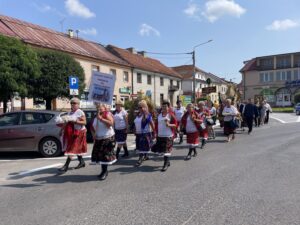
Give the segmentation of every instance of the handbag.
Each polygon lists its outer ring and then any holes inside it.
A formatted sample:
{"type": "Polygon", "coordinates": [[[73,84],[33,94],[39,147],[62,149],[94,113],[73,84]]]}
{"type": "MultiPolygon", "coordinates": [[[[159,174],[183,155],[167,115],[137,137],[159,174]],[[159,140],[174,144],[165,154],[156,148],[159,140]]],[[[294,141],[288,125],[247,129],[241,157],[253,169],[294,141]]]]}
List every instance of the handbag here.
{"type": "Polygon", "coordinates": [[[234,129],[238,128],[239,126],[238,121],[236,119],[232,119],[230,122],[230,127],[234,129]]]}

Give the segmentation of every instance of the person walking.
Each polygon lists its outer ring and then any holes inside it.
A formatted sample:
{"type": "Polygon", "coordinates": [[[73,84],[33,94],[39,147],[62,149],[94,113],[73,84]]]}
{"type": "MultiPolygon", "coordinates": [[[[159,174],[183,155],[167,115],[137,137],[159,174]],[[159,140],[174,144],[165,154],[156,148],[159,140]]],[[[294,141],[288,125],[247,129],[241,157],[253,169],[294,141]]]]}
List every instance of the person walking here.
{"type": "Polygon", "coordinates": [[[186,110],[185,111],[185,107],[182,106],[182,101],[180,100],[178,100],[176,104],[177,105],[174,109],[174,113],[177,121],[177,131],[179,135],[180,139],[179,145],[180,144],[183,142],[183,134],[181,120],[186,110]]]}
{"type": "Polygon", "coordinates": [[[136,142],[136,150],[139,151],[139,158],[136,164],[134,164],[138,167],[142,165],[143,161],[147,160],[149,159],[148,154],[151,150],[152,138],[156,137],[154,123],[152,116],[149,112],[148,106],[146,100],[142,100],[138,103],[138,107],[139,111],[134,121],[135,126],[136,142]]]}
{"type": "Polygon", "coordinates": [[[121,150],[122,146],[124,150],[124,155],[123,153],[122,157],[127,157],[130,155],[129,154],[126,141],[127,141],[128,118],[128,113],[122,108],[123,106],[123,102],[119,100],[116,103],[116,109],[114,113],[114,122],[115,134],[115,138],[117,145],[116,156],[117,160],[119,158],[119,154],[121,150]]]}
{"type": "Polygon", "coordinates": [[[251,134],[253,126],[253,120],[255,116],[255,107],[253,103],[251,97],[250,99],[249,97],[248,102],[245,106],[242,112],[243,117],[246,122],[248,129],[248,134],[251,134]]]}
{"type": "Polygon", "coordinates": [[[104,104],[97,104],[97,114],[92,123],[91,129],[94,139],[94,144],[91,157],[91,161],[97,164],[101,164],[101,173],[97,176],[101,180],[105,180],[108,175],[108,165],[111,165],[116,162],[116,157],[114,153],[115,143],[115,133],[113,128],[114,120],[112,114],[109,112],[104,104]]]}
{"type": "Polygon", "coordinates": [[[152,151],[156,153],[163,153],[164,155],[164,163],[163,167],[161,171],[164,172],[167,170],[170,165],[170,158],[172,150],[174,137],[175,135],[175,131],[177,127],[177,121],[174,114],[170,109],[170,103],[167,101],[163,101],[162,106],[162,110],[160,114],[158,115],[155,127],[157,132],[156,143],[152,148],[152,151]]]}
{"type": "Polygon", "coordinates": [[[200,121],[201,123],[200,117],[196,111],[195,112],[194,105],[191,103],[190,102],[187,106],[187,111],[182,118],[181,122],[183,126],[186,131],[187,139],[187,144],[189,144],[189,151],[187,157],[186,155],[186,160],[190,160],[191,158],[192,152],[194,157],[198,156],[197,155],[197,151],[196,148],[199,144],[199,133],[200,121]]]}
{"type": "Polygon", "coordinates": [[[232,101],[231,99],[226,99],[224,108],[222,114],[224,117],[224,133],[227,137],[227,142],[229,142],[232,140],[230,139],[235,139],[235,131],[237,127],[237,125],[235,119],[235,118],[238,114],[238,110],[232,104],[231,105],[232,101]]]}
{"type": "Polygon", "coordinates": [[[264,125],[265,123],[266,113],[268,109],[266,105],[266,102],[264,101],[261,102],[261,106],[260,115],[261,113],[260,117],[261,115],[260,121],[261,125],[264,125]]]}
{"type": "Polygon", "coordinates": [[[79,163],[75,168],[75,170],[86,166],[82,156],[87,153],[86,130],[86,118],[84,112],[79,108],[80,100],[77,98],[72,98],[70,101],[71,107],[71,111],[67,115],[62,118],[63,124],[61,125],[62,129],[61,129],[63,148],[64,154],[68,157],[63,167],[58,170],[61,172],[66,172],[68,169],[73,156],[77,156],[79,163]]]}
{"type": "Polygon", "coordinates": [[[204,101],[200,101],[199,103],[198,101],[198,108],[197,112],[199,116],[200,121],[198,122],[200,123],[199,130],[199,134],[201,141],[201,147],[199,148],[203,149],[206,144],[208,138],[209,130],[208,126],[206,122],[206,118],[210,116],[209,110],[206,107],[206,105],[204,101]]]}
{"type": "Polygon", "coordinates": [[[255,102],[254,106],[255,120],[255,127],[259,127],[260,125],[260,110],[258,106],[259,106],[259,103],[257,102],[255,102]]]}
{"type": "Polygon", "coordinates": [[[269,120],[269,114],[272,113],[272,108],[269,103],[265,101],[265,104],[267,108],[265,120],[265,122],[264,120],[265,124],[268,124],[269,120]]]}

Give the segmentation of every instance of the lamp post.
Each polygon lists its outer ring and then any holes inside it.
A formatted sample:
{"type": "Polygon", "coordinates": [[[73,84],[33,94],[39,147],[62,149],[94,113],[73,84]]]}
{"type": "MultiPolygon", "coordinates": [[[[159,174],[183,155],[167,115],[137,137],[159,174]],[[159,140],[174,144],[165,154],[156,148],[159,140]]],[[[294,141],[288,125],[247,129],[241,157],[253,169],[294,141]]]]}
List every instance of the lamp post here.
{"type": "Polygon", "coordinates": [[[195,104],[196,98],[196,73],[195,58],[195,49],[200,46],[208,43],[214,40],[211,40],[213,39],[209,40],[205,42],[199,44],[193,47],[193,51],[191,52],[192,56],[193,64],[193,89],[192,102],[194,102],[195,104]]]}

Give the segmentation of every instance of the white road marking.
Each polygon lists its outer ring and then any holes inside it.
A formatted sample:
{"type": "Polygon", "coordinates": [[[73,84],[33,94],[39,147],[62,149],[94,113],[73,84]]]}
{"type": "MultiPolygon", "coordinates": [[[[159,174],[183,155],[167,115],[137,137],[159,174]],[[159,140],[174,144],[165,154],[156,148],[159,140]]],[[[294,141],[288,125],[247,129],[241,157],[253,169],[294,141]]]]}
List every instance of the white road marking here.
{"type": "Polygon", "coordinates": [[[300,116],[298,116],[297,122],[300,122],[300,116]]]}
{"type": "Polygon", "coordinates": [[[58,167],[62,165],[62,163],[57,163],[59,164],[54,164],[47,166],[33,169],[21,172],[16,175],[22,176],[36,172],[44,170],[51,168],[53,168],[58,167]]]}
{"type": "Polygon", "coordinates": [[[269,117],[273,119],[274,119],[282,123],[286,123],[286,122],[278,118],[271,116],[269,117]]]}

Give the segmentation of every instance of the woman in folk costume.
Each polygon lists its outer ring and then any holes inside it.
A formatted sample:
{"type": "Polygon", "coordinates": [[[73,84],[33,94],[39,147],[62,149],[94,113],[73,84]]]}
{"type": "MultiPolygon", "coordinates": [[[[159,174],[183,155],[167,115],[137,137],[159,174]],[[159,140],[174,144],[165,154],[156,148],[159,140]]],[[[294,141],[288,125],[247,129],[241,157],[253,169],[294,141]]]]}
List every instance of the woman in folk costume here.
{"type": "Polygon", "coordinates": [[[121,157],[128,157],[129,155],[129,153],[127,147],[127,142],[126,144],[127,139],[128,119],[128,115],[126,111],[122,108],[124,106],[123,105],[122,101],[118,100],[116,103],[116,109],[114,113],[114,121],[115,137],[117,145],[116,157],[117,159],[119,158],[119,154],[121,150],[122,146],[124,150],[124,155],[121,157]]]}
{"type": "Polygon", "coordinates": [[[193,156],[196,157],[197,153],[196,148],[199,144],[199,135],[200,121],[201,123],[200,117],[196,111],[194,109],[194,105],[191,103],[190,102],[187,106],[187,111],[182,118],[181,122],[186,131],[187,140],[187,144],[189,144],[189,150],[186,160],[190,160],[192,152],[193,152],[193,156]]]}
{"type": "Polygon", "coordinates": [[[115,141],[115,133],[113,128],[114,120],[112,115],[106,108],[104,104],[98,104],[97,107],[97,115],[93,120],[91,129],[95,140],[92,152],[92,162],[96,162],[96,163],[101,165],[102,170],[98,177],[101,180],[105,180],[108,174],[108,166],[116,162],[116,157],[114,153],[115,141]]]}
{"type": "Polygon", "coordinates": [[[80,163],[74,169],[78,169],[86,166],[82,156],[87,153],[86,130],[85,126],[86,124],[86,118],[84,112],[79,108],[80,100],[77,98],[72,98],[70,102],[71,106],[71,112],[68,113],[68,115],[62,118],[63,123],[62,128],[62,138],[64,154],[68,156],[66,161],[63,167],[58,170],[61,172],[66,172],[68,169],[73,156],[76,155],[80,163]]]}
{"type": "Polygon", "coordinates": [[[225,106],[223,110],[222,114],[224,117],[224,133],[227,137],[227,142],[230,142],[230,140],[235,138],[235,131],[237,127],[237,126],[235,123],[235,118],[238,114],[238,109],[231,104],[232,103],[231,99],[226,99],[225,106]]]}
{"type": "Polygon", "coordinates": [[[205,103],[206,102],[201,101],[199,102],[198,103],[198,108],[197,113],[199,114],[200,120],[200,126],[199,133],[201,140],[201,149],[203,149],[205,145],[208,138],[208,127],[206,123],[206,117],[209,117],[210,113],[208,109],[206,108],[205,103]]]}
{"type": "Polygon", "coordinates": [[[182,101],[180,100],[178,100],[176,104],[178,105],[174,108],[174,112],[177,122],[177,131],[179,134],[180,140],[179,144],[181,144],[183,141],[183,134],[182,129],[181,120],[186,110],[185,111],[185,107],[182,106],[182,101]]]}
{"type": "Polygon", "coordinates": [[[164,163],[163,167],[161,171],[163,172],[167,170],[170,165],[170,163],[169,159],[171,155],[173,145],[173,141],[175,136],[175,132],[177,127],[177,122],[174,114],[170,109],[170,104],[167,100],[162,103],[162,110],[160,114],[159,114],[155,125],[157,136],[156,140],[156,144],[152,147],[152,152],[163,153],[164,155],[164,163]]]}
{"type": "Polygon", "coordinates": [[[136,142],[136,150],[139,151],[139,158],[135,166],[139,166],[143,163],[142,162],[149,159],[147,155],[150,151],[151,149],[152,137],[153,139],[152,133],[152,131],[155,138],[155,132],[154,123],[152,117],[152,116],[149,112],[147,103],[145,100],[141,100],[138,105],[139,112],[138,113],[134,121],[135,126],[136,142]]]}

